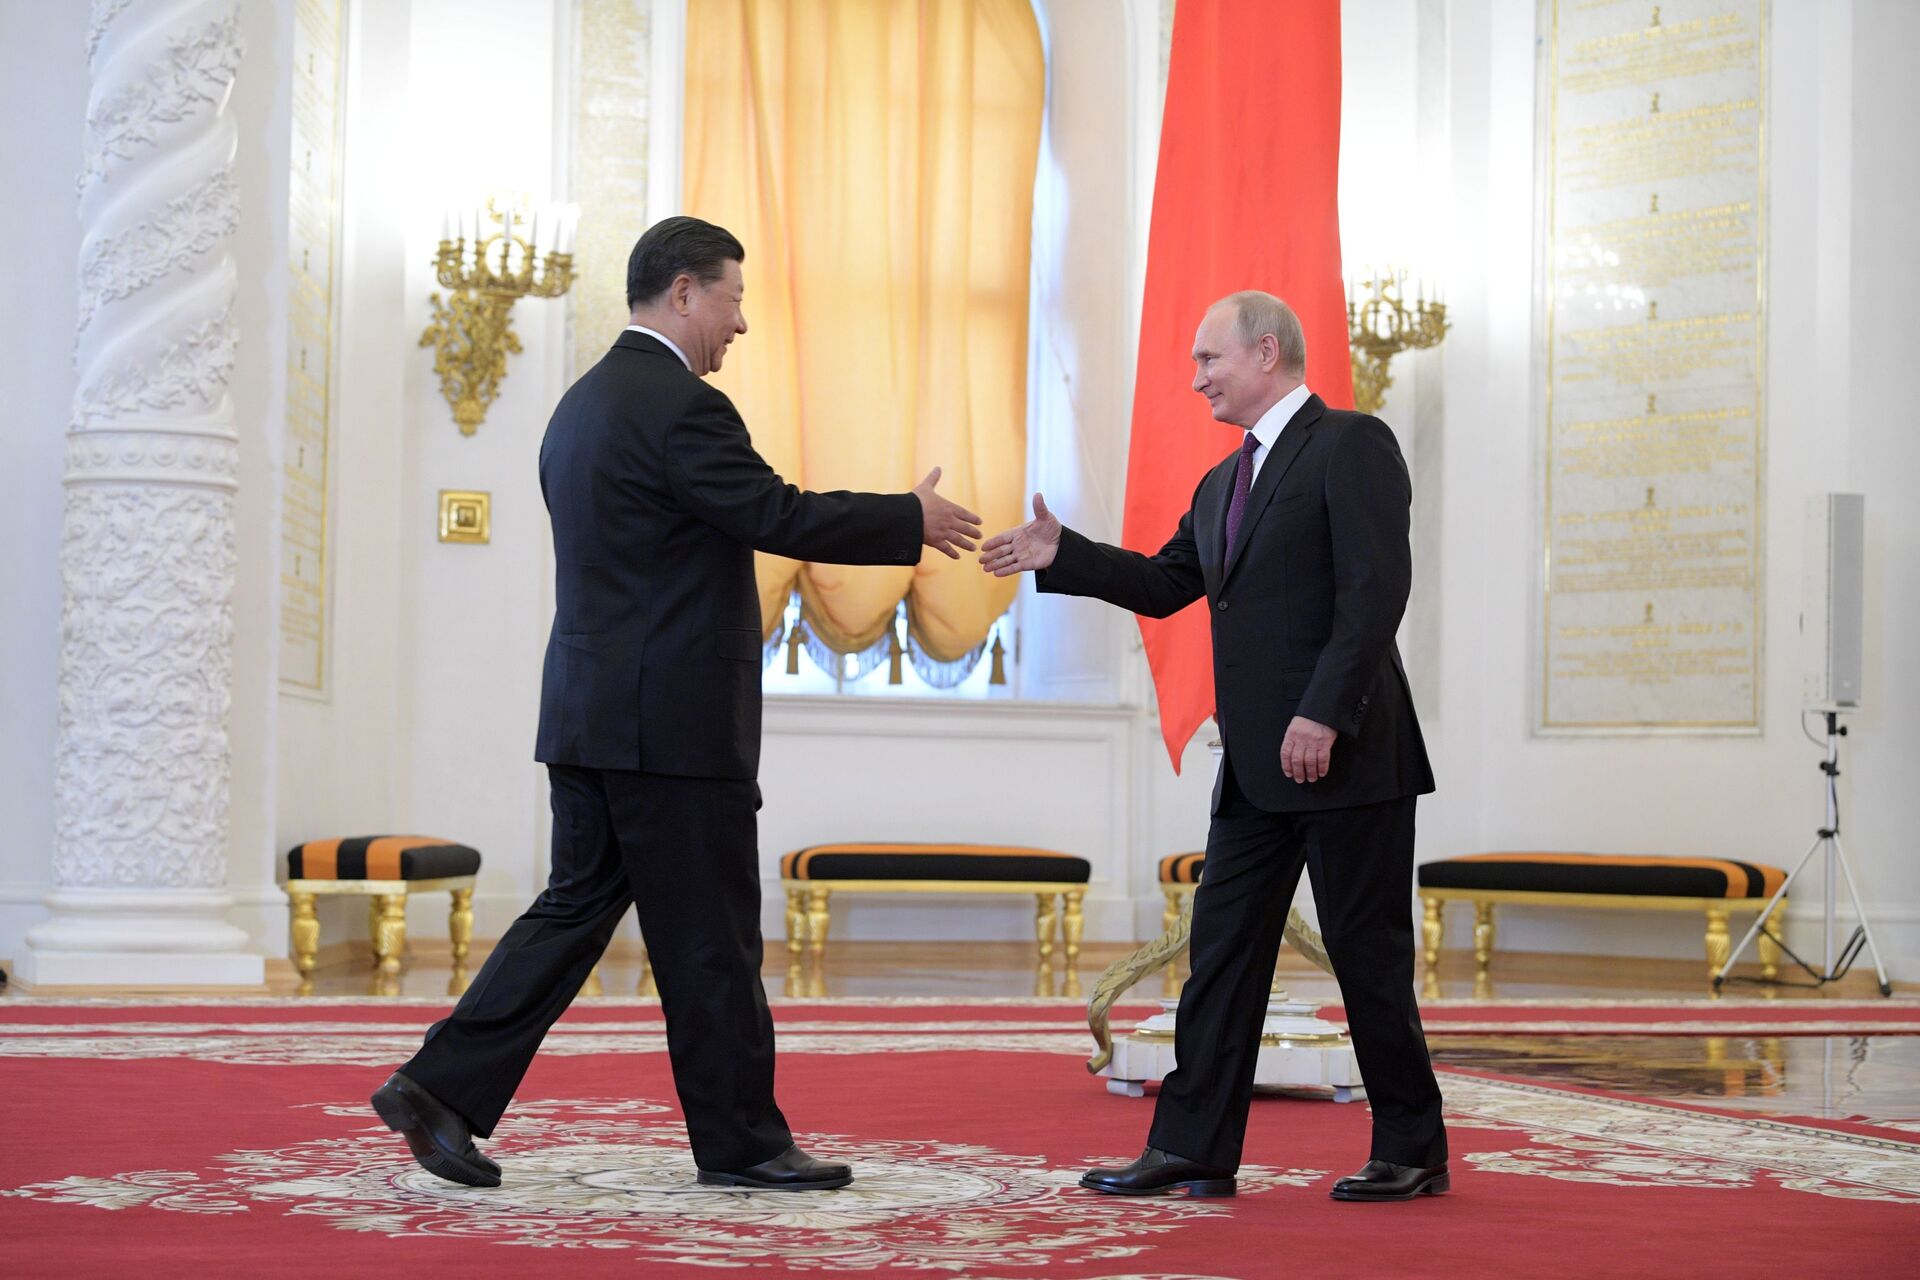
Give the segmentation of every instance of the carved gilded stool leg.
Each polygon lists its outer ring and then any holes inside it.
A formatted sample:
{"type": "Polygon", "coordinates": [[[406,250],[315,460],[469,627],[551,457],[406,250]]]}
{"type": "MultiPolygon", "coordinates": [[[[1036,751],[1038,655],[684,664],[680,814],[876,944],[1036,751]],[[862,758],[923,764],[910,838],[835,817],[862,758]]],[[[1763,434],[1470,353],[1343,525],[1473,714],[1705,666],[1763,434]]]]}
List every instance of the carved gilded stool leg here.
{"type": "Polygon", "coordinates": [[[1477,972],[1483,975],[1488,970],[1495,941],[1495,904],[1488,901],[1475,901],[1475,956],[1477,972]]]}
{"type": "Polygon", "coordinates": [[[1083,890],[1069,890],[1064,893],[1064,910],[1062,927],[1067,967],[1071,969],[1077,964],[1084,929],[1083,890]]]}
{"type": "Polygon", "coordinates": [[[830,914],[830,889],[815,886],[808,891],[808,905],[806,927],[808,951],[816,960],[823,957],[829,934],[830,914]]]}
{"type": "Polygon", "coordinates": [[[1054,947],[1054,936],[1058,911],[1056,894],[1048,893],[1035,894],[1037,905],[1035,923],[1039,961],[1044,963],[1050,960],[1054,947]]]}
{"type": "Polygon", "coordinates": [[[295,966],[301,976],[303,993],[311,990],[311,977],[317,966],[317,951],[319,943],[319,925],[316,912],[316,895],[308,892],[295,892],[289,895],[293,911],[291,929],[295,966]]]}
{"type": "Polygon", "coordinates": [[[596,998],[604,996],[604,985],[598,962],[591,969],[578,994],[583,997],[596,998]]]}
{"type": "Polygon", "coordinates": [[[1728,924],[1728,911],[1723,908],[1708,908],[1706,912],[1707,925],[1705,940],[1709,971],[1709,978],[1718,973],[1728,960],[1731,952],[1731,942],[1728,924]]]}
{"type": "Polygon", "coordinates": [[[1431,973],[1437,968],[1444,932],[1444,900],[1434,897],[1427,897],[1423,899],[1424,911],[1422,930],[1423,934],[1423,958],[1426,969],[1431,973]]]}
{"type": "Polygon", "coordinates": [[[791,888],[786,891],[786,910],[785,915],[787,948],[791,956],[798,958],[802,953],[806,942],[805,926],[806,918],[803,889],[791,888]]]}
{"type": "Polygon", "coordinates": [[[457,889],[450,890],[449,932],[451,957],[454,968],[464,968],[469,952],[473,926],[472,901],[473,889],[457,889]]]}
{"type": "Polygon", "coordinates": [[[1171,932],[1179,920],[1181,895],[1178,889],[1170,887],[1163,891],[1166,904],[1162,917],[1162,934],[1171,932]]]}
{"type": "Polygon", "coordinates": [[[400,971],[406,936],[406,918],[405,911],[407,895],[403,893],[376,895],[378,913],[374,933],[374,947],[381,975],[387,979],[396,978],[400,971]]]}

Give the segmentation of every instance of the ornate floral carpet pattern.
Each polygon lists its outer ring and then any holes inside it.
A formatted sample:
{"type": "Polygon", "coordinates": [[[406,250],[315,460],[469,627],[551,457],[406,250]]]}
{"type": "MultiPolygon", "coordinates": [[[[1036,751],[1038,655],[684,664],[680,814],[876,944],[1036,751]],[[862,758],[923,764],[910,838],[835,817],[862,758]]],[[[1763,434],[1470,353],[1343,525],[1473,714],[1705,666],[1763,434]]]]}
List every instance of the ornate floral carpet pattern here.
{"type": "Polygon", "coordinates": [[[1074,1006],[1049,1002],[781,1004],[780,1096],[806,1147],[854,1162],[859,1179],[846,1191],[780,1196],[698,1187],[677,1115],[657,1007],[627,1000],[584,1003],[562,1021],[488,1148],[507,1170],[500,1189],[461,1189],[420,1172],[364,1100],[438,1010],[425,1004],[258,1000],[243,1004],[13,1001],[0,1006],[0,1274],[8,1276],[254,1276],[287,1269],[314,1276],[424,1273],[618,1275],[960,1276],[983,1280],[1245,1280],[1284,1275],[1697,1275],[1706,1259],[1786,1274],[1903,1273],[1920,1246],[1920,1135],[1905,1126],[1767,1116],[1466,1072],[1446,1072],[1454,1193],[1398,1206],[1335,1204],[1325,1189],[1368,1154],[1365,1105],[1260,1096],[1255,1103],[1238,1199],[1111,1199],[1074,1185],[1086,1164],[1129,1160],[1143,1142],[1151,1104],[1112,1096],[1081,1065],[1088,1045],[1074,1006]]]}

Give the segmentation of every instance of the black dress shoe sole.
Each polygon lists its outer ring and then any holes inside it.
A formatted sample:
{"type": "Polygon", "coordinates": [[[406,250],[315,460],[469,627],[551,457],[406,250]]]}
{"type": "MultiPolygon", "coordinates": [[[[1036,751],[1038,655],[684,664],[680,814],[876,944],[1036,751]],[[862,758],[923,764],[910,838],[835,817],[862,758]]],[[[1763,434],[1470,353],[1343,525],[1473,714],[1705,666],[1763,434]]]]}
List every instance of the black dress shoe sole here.
{"type": "Polygon", "coordinates": [[[1443,1173],[1425,1182],[1412,1191],[1398,1194],[1384,1194],[1347,1192],[1336,1188],[1328,1192],[1331,1199],[1350,1202],[1402,1202],[1411,1200],[1423,1195],[1437,1195],[1447,1193],[1450,1189],[1450,1174],[1443,1173]]]}
{"type": "Polygon", "coordinates": [[[840,1189],[849,1185],[854,1180],[851,1173],[835,1177],[813,1180],[771,1181],[756,1179],[742,1174],[700,1170],[697,1176],[698,1183],[707,1186],[778,1192],[793,1192],[840,1189]]]}
{"type": "Polygon", "coordinates": [[[1235,1178],[1189,1180],[1150,1187],[1123,1187],[1092,1180],[1083,1176],[1079,1183],[1081,1187],[1107,1194],[1135,1196],[1165,1195],[1184,1188],[1191,1198],[1223,1198],[1237,1196],[1237,1182],[1235,1178]]]}
{"type": "Polygon", "coordinates": [[[434,1141],[412,1106],[399,1091],[384,1086],[371,1097],[372,1107],[390,1130],[400,1133],[406,1140],[416,1162],[429,1173],[448,1181],[463,1185],[485,1188],[499,1187],[500,1176],[440,1148],[434,1141]]]}

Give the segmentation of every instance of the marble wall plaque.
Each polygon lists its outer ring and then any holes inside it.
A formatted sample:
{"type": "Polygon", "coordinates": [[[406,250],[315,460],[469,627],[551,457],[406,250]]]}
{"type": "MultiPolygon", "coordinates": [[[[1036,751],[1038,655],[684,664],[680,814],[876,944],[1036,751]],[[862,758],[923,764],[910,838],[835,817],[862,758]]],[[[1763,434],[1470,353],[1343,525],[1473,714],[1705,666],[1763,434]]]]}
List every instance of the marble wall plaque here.
{"type": "Polygon", "coordinates": [[[1544,732],[1758,732],[1761,718],[1765,43],[1767,0],[1542,0],[1542,287],[1536,348],[1545,358],[1540,410],[1543,529],[1537,730],[1544,732]]]}
{"type": "Polygon", "coordinates": [[[340,144],[343,106],[343,17],[341,0],[297,0],[294,8],[291,152],[290,156],[287,415],[283,457],[280,680],[283,691],[324,697],[327,689],[329,467],[333,322],[338,238],[340,144]]]}

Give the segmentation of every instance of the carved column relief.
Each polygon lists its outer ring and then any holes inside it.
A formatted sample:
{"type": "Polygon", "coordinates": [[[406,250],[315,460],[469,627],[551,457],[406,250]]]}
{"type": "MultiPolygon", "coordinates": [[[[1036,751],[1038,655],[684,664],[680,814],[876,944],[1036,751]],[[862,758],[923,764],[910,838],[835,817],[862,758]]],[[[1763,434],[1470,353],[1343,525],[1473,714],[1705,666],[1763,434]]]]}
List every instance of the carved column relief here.
{"type": "MultiPolygon", "coordinates": [[[[61,559],[63,598],[52,877],[55,918],[29,935],[35,952],[232,951],[245,935],[220,920],[227,874],[237,441],[229,384],[235,359],[236,124],[227,106],[243,49],[236,0],[96,0],[88,41],[91,78],[78,197],[84,231],[79,261],[78,381],[68,433],[61,559]]],[[[43,981],[86,981],[43,971],[43,981]]]]}

